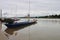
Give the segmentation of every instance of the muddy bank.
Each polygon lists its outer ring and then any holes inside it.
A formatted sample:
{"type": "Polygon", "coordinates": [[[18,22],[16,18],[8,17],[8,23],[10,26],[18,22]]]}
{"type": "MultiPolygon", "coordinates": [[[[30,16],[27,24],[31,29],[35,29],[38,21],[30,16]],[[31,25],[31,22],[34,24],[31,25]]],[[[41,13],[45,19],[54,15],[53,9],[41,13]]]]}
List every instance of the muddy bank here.
{"type": "Polygon", "coordinates": [[[0,40],[8,40],[7,36],[6,36],[4,31],[2,31],[2,24],[0,22],[0,40]]]}

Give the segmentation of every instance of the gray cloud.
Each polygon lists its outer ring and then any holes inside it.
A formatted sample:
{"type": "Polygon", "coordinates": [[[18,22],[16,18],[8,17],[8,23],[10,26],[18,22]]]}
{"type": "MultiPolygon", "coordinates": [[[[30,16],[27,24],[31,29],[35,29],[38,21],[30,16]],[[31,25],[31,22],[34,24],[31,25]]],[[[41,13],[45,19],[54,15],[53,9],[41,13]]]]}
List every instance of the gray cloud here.
{"type": "MultiPolygon", "coordinates": [[[[47,15],[47,13],[50,14],[48,13],[53,14],[60,14],[59,10],[60,12],[60,0],[30,0],[30,10],[31,10],[30,14],[34,15],[33,14],[41,15],[45,14],[43,15],[47,15]]],[[[17,14],[25,14],[23,13],[28,14],[29,4],[29,0],[0,0],[0,9],[4,10],[2,11],[4,12],[2,13],[7,12],[10,14],[11,13],[16,14],[17,11],[17,14]],[[9,10],[9,11],[8,12],[8,10],[9,10]]]]}

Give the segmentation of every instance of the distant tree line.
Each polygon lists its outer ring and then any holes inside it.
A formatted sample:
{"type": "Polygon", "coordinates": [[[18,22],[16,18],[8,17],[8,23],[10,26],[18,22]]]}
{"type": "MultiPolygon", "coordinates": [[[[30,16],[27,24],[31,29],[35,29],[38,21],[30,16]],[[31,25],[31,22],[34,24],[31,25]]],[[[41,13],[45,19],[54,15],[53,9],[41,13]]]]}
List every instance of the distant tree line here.
{"type": "Polygon", "coordinates": [[[47,16],[40,16],[34,18],[60,18],[60,15],[51,15],[47,16]]]}
{"type": "MultiPolygon", "coordinates": [[[[54,15],[42,16],[30,17],[29,18],[60,18],[60,13],[59,15],[55,14],[57,15],[54,15]]],[[[19,18],[27,18],[29,17],[16,17],[19,18]]],[[[9,18],[8,21],[12,21],[14,20],[9,18]]],[[[1,22],[1,17],[0,20],[1,22]]],[[[5,21],[7,20],[6,18],[5,21]]]]}
{"type": "MultiPolygon", "coordinates": [[[[41,16],[29,17],[30,18],[60,18],[60,14],[58,15],[51,15],[45,16],[41,16]]],[[[18,17],[21,18],[28,18],[26,17],[18,17]]]]}

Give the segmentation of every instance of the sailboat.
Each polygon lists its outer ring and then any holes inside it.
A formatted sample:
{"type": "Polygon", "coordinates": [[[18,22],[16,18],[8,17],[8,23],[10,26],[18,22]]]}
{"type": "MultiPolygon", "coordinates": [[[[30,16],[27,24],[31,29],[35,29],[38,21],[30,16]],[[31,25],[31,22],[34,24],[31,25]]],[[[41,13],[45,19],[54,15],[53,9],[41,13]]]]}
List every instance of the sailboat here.
{"type": "MultiPolygon", "coordinates": [[[[28,15],[27,18],[28,16],[28,21],[20,22],[12,22],[14,23],[9,22],[5,24],[8,28],[14,28],[27,25],[33,24],[37,22],[37,21],[38,20],[34,19],[30,21],[29,17],[30,19],[30,15],[29,13],[28,15]]],[[[30,14],[30,0],[29,1],[29,12],[30,14]]]]}
{"type": "Polygon", "coordinates": [[[31,20],[29,19],[30,15],[28,13],[28,17],[27,15],[28,19],[28,21],[18,22],[20,21],[15,22],[17,21],[11,22],[13,21],[9,20],[11,21],[5,24],[8,28],[14,28],[24,26],[33,24],[37,23],[37,20],[35,19],[31,20]]]}

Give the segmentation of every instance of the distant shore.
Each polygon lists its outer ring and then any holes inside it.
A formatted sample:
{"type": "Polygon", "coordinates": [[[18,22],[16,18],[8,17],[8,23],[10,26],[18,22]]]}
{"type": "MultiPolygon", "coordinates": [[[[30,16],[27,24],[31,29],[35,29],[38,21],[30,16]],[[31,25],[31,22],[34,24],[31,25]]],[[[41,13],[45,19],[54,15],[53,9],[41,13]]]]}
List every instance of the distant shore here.
{"type": "MultiPolygon", "coordinates": [[[[50,15],[46,16],[41,16],[29,17],[30,18],[60,18],[60,15],[50,15]]],[[[18,17],[21,18],[29,18],[27,17],[18,17]]]]}
{"type": "MultiPolygon", "coordinates": [[[[46,16],[41,16],[29,17],[16,17],[16,18],[20,18],[18,19],[23,18],[43,18],[54,19],[60,19],[60,15],[50,15],[46,16]]],[[[15,17],[11,17],[9,18],[6,19],[14,18],[15,18],[15,17]]],[[[0,21],[2,21],[2,18],[0,18],[0,21]]],[[[7,18],[3,18],[5,19],[7,18]]]]}

